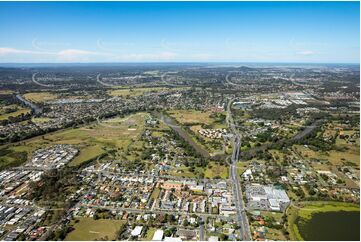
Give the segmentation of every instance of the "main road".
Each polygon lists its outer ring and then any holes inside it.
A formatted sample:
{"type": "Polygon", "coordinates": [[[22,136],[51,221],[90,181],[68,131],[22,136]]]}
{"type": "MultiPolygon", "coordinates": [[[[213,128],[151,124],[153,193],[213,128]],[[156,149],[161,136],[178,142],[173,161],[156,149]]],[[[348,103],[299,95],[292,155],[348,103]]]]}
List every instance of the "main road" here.
{"type": "Polygon", "coordinates": [[[251,241],[251,235],[248,220],[244,206],[243,198],[242,193],[242,186],[241,188],[239,177],[237,173],[237,164],[239,157],[240,150],[241,144],[241,136],[236,128],[232,117],[231,110],[231,106],[234,100],[235,99],[231,99],[227,105],[227,116],[226,120],[229,127],[233,135],[233,150],[231,158],[230,169],[230,174],[233,184],[233,191],[235,202],[237,213],[237,217],[238,223],[240,230],[240,239],[242,240],[251,241]]]}

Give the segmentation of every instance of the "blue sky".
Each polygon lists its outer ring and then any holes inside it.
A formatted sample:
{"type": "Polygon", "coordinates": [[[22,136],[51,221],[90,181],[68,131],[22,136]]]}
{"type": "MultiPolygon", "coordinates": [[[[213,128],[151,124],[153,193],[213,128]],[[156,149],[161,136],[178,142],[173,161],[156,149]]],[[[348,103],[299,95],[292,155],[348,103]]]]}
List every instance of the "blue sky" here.
{"type": "Polygon", "coordinates": [[[359,63],[360,43],[360,9],[359,2],[0,2],[0,62],[157,62],[224,62],[284,62],[359,63]]]}

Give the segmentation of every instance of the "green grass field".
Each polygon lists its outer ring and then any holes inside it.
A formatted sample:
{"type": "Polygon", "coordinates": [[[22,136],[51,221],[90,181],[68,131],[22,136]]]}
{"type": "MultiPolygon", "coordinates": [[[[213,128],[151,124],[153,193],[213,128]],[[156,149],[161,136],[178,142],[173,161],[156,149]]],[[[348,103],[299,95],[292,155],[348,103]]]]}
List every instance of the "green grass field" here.
{"type": "Polygon", "coordinates": [[[158,229],[154,227],[150,227],[147,231],[146,235],[144,239],[146,241],[151,241],[153,237],[155,232],[155,231],[158,229]]]}
{"type": "Polygon", "coordinates": [[[176,177],[193,178],[197,178],[197,174],[199,174],[204,173],[204,169],[201,167],[195,167],[195,171],[193,172],[189,171],[189,167],[183,166],[181,166],[175,169],[176,170],[171,170],[169,173],[169,175],[176,176],[176,177]]]}
{"type": "Polygon", "coordinates": [[[228,173],[229,169],[227,166],[221,165],[215,162],[210,162],[207,168],[204,173],[205,174],[205,178],[209,178],[212,179],[218,177],[222,178],[223,179],[227,179],[228,177],[228,173]]]}
{"type": "Polygon", "coordinates": [[[171,90],[170,88],[162,87],[150,87],[146,88],[138,88],[124,89],[110,90],[108,93],[109,95],[114,96],[119,96],[123,97],[130,96],[140,96],[148,92],[157,92],[171,90]]]}
{"type": "Polygon", "coordinates": [[[21,115],[24,114],[30,113],[31,110],[27,108],[24,108],[20,107],[17,111],[9,113],[5,113],[1,115],[0,116],[0,120],[6,120],[10,118],[8,117],[16,117],[21,115]]]}
{"type": "Polygon", "coordinates": [[[52,119],[43,117],[39,118],[41,117],[37,118],[33,117],[32,120],[32,122],[37,123],[45,123],[50,121],[52,119]]]}
{"type": "Polygon", "coordinates": [[[359,167],[360,165],[360,151],[359,146],[354,146],[348,145],[349,150],[345,151],[341,151],[333,150],[327,152],[323,152],[311,150],[311,149],[304,146],[298,145],[294,145],[294,146],[299,153],[304,157],[310,159],[310,158],[330,161],[332,165],[341,165],[345,162],[350,162],[354,164],[359,167]]]}
{"type": "Polygon", "coordinates": [[[151,195],[151,198],[156,199],[159,197],[160,192],[160,188],[156,187],[156,189],[155,187],[151,195]]]}
{"type": "MultiPolygon", "coordinates": [[[[208,125],[212,125],[213,128],[223,128],[227,127],[225,121],[223,124],[219,123],[216,122],[216,119],[211,117],[212,113],[211,111],[207,111],[187,110],[173,110],[168,112],[170,116],[171,116],[176,119],[179,123],[184,124],[190,124],[194,123],[195,124],[199,123],[208,125]]],[[[225,114],[225,112],[222,113],[225,114]]]]}
{"type": "Polygon", "coordinates": [[[84,241],[105,240],[115,240],[118,232],[126,222],[122,220],[109,220],[103,219],[95,220],[91,218],[81,218],[79,222],[74,224],[74,230],[67,235],[65,239],[67,241],[84,241]]]}
{"type": "Polygon", "coordinates": [[[249,165],[250,163],[250,161],[245,161],[247,162],[238,162],[237,165],[237,173],[238,175],[242,175],[245,171],[249,165]]]}
{"type": "Polygon", "coordinates": [[[28,156],[26,150],[19,150],[3,148],[4,149],[0,149],[0,170],[2,170],[9,167],[18,166],[24,163],[25,163],[28,158],[28,156]]]}
{"type": "Polygon", "coordinates": [[[38,103],[47,102],[45,101],[55,100],[58,96],[52,93],[48,92],[36,92],[32,93],[28,93],[24,94],[24,98],[32,102],[38,103]]]}
{"type": "Polygon", "coordinates": [[[79,154],[76,157],[76,158],[69,163],[69,166],[75,166],[79,165],[85,161],[96,158],[97,157],[106,152],[98,145],[92,145],[94,146],[89,146],[81,150],[79,154]]]}

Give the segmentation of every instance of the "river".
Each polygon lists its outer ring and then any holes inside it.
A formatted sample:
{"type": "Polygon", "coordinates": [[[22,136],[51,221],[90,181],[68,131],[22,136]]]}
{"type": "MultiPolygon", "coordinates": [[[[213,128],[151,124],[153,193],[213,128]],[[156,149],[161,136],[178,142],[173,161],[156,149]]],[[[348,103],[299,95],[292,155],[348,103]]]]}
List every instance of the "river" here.
{"type": "Polygon", "coordinates": [[[175,131],[199,153],[199,154],[205,158],[209,158],[210,156],[207,150],[206,150],[194,141],[191,136],[176,123],[173,119],[166,115],[158,112],[154,112],[155,115],[161,120],[175,131]]]}
{"type": "Polygon", "coordinates": [[[42,109],[40,107],[33,103],[25,99],[19,94],[17,94],[16,97],[18,99],[22,102],[27,106],[28,106],[33,110],[36,115],[41,113],[42,111],[42,109]]]}

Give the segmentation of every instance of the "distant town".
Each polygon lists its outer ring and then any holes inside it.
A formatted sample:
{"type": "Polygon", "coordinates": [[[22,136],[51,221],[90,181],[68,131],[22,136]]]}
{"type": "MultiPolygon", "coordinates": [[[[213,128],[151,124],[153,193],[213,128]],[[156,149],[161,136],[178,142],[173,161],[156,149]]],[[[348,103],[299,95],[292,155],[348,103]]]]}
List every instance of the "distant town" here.
{"type": "Polygon", "coordinates": [[[342,221],[352,221],[350,229],[359,231],[360,173],[360,71],[358,65],[336,64],[303,65],[299,64],[194,64],[115,64],[82,66],[72,65],[0,67],[0,240],[136,240],[176,242],[182,241],[295,240],[320,240],[312,236],[310,225],[316,215],[326,223],[337,223],[335,217],[320,217],[335,214],[342,221]]]}

